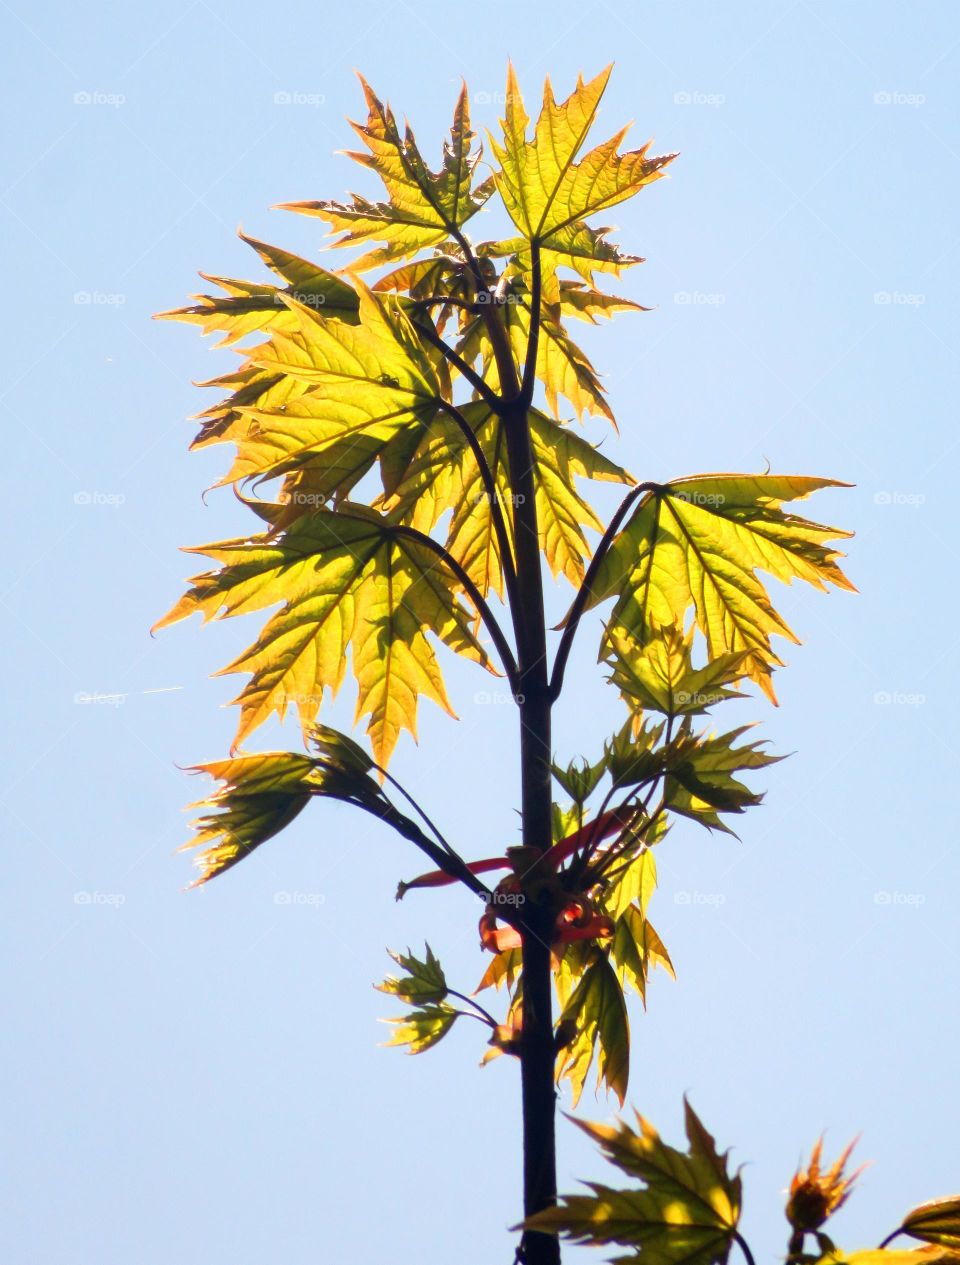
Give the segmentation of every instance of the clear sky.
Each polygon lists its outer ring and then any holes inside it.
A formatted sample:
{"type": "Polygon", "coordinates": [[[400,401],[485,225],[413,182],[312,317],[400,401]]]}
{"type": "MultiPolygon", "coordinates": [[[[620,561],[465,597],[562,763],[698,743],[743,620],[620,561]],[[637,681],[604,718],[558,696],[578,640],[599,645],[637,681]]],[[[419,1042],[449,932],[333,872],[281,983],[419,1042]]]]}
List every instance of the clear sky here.
{"type": "MultiPolygon", "coordinates": [[[[665,179],[616,213],[624,247],[648,258],[620,288],[651,308],[585,340],[608,385],[623,437],[606,445],[640,478],[762,467],[847,478],[857,489],[820,495],[813,516],[856,528],[849,569],[862,594],[776,593],[805,645],[785,650],[778,711],[757,700],[741,705],[789,759],[763,775],[766,803],[742,819],[742,842],[678,828],[660,852],[661,887],[650,909],[680,977],[654,981],[647,1013],[634,1012],[631,1102],[679,1141],[683,1092],[746,1169],[746,1230],[763,1262],[786,1251],[781,1194],[798,1160],[825,1128],[829,1153],[862,1129],[861,1158],[874,1161],[835,1228],[849,1247],[874,1246],[913,1202],[960,1188],[956,1141],[957,829],[950,797],[957,778],[955,505],[960,12],[953,0],[594,0],[461,6],[396,0],[343,5],[207,0],[97,4],[11,0],[0,5],[7,144],[0,183],[7,367],[0,390],[7,458],[3,576],[2,934],[5,946],[1,1256],[16,1265],[233,1265],[510,1260],[518,1178],[518,1071],[508,1059],[480,1072],[482,1030],[464,1023],[440,1048],[415,1060],[379,1047],[390,1002],[369,988],[389,965],[382,949],[430,940],[459,986],[471,989],[483,968],[468,895],[392,895],[421,863],[395,836],[335,805],[316,805],[280,838],[203,892],[186,894],[185,803],[203,791],[177,768],[226,753],[236,681],[208,677],[251,639],[245,621],[147,634],[195,567],[176,551],[249,525],[227,491],[200,499],[228,462],[226,448],[188,456],[189,416],[207,401],[192,385],[232,363],[187,328],[148,319],[197,290],[196,271],[261,277],[235,226],[308,255],[319,250],[320,222],[268,210],[272,203],[374,189],[342,156],[361,105],[354,66],[414,124],[425,151],[436,156],[462,74],[479,124],[494,124],[509,54],[531,98],[549,72],[560,91],[616,58],[600,131],[634,117],[636,138],[682,154],[665,179]]],[[[456,663],[448,675],[459,724],[424,704],[420,751],[404,739],[395,766],[467,856],[485,855],[516,835],[515,722],[509,708],[473,700],[490,682],[456,663]]],[[[556,722],[559,754],[593,753],[617,710],[583,637],[556,722]]],[[[561,1190],[606,1168],[571,1126],[561,1125],[561,1190]]],[[[297,743],[291,725],[260,730],[251,747],[297,743]]],[[[586,1094],[581,1114],[603,1120],[613,1104],[586,1094]]],[[[327,717],[346,727],[353,707],[348,690],[327,717]]]]}

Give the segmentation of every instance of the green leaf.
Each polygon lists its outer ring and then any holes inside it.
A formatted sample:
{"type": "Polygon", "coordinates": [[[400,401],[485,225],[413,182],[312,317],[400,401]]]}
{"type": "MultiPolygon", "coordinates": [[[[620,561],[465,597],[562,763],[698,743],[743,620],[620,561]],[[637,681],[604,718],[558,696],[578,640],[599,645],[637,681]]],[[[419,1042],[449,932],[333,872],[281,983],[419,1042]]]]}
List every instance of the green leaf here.
{"type": "Polygon", "coordinates": [[[251,354],[254,363],[269,373],[289,376],[304,388],[294,399],[269,407],[246,405],[239,410],[247,420],[245,430],[234,428],[228,437],[238,445],[237,459],[223,482],[285,473],[325,454],[331,448],[360,440],[373,444],[376,453],[404,429],[413,427],[422,433],[435,416],[440,398],[440,386],[429,357],[418,345],[415,331],[393,296],[377,296],[362,288],[360,292],[360,324],[353,326],[331,321],[320,313],[285,296],[284,302],[297,319],[297,329],[289,333],[278,331],[251,354]]]}
{"type": "Polygon", "coordinates": [[[431,172],[421,156],[410,127],[401,135],[391,108],[381,102],[361,77],[368,110],[367,124],[351,124],[369,153],[350,152],[349,156],[381,177],[389,197],[387,203],[375,203],[356,195],[346,204],[333,201],[306,201],[280,204],[282,209],[318,216],[330,225],[331,232],[343,234],[333,245],[347,247],[379,242],[383,244],[352,264],[351,271],[363,271],[390,261],[406,259],[424,249],[438,245],[476,213],[493,191],[493,181],[485,181],[474,190],[471,182],[480,154],[473,150],[466,85],[459,94],[449,141],[444,147],[443,164],[439,173],[431,172]]]}
{"type": "Polygon", "coordinates": [[[284,300],[289,298],[321,311],[328,317],[355,324],[358,319],[359,300],[355,289],[339,276],[293,254],[240,233],[239,237],[257,251],[263,261],[285,284],[281,287],[271,284],[254,283],[199,274],[226,292],[223,296],[197,295],[198,304],[159,314],[155,319],[171,319],[199,325],[205,335],[217,332],[224,335],[217,347],[230,346],[249,334],[277,329],[293,333],[298,324],[284,300]]]}
{"type": "Polygon", "coordinates": [[[706,639],[709,660],[728,653],[748,653],[743,669],[773,698],[771,672],[781,661],[772,650],[770,636],[776,634],[797,641],[793,633],[773,607],[756,571],[762,570],[786,582],[799,578],[822,590],[829,583],[843,589],[853,589],[836,562],[841,555],[827,542],[850,534],[782,512],[781,502],[804,498],[820,488],[846,486],[833,480],[795,476],[701,475],[658,487],[645,494],[604,558],[591,591],[590,606],[614,595],[616,603],[608,626],[612,634],[622,630],[644,645],[655,637],[657,626],[683,625],[691,608],[706,639]]]}
{"type": "Polygon", "coordinates": [[[603,758],[592,766],[584,757],[571,762],[565,769],[555,764],[552,765],[552,772],[554,777],[565,792],[581,808],[597,788],[606,771],[606,762],[603,758]]]}
{"type": "Polygon", "coordinates": [[[610,949],[610,959],[623,985],[631,985],[646,1006],[646,986],[653,967],[661,966],[675,979],[675,972],[667,950],[658,934],[637,905],[631,905],[626,908],[616,922],[614,939],[610,949]]]}
{"type": "Polygon", "coordinates": [[[902,1232],[922,1241],[946,1247],[960,1249],[960,1195],[930,1201],[916,1207],[904,1217],[901,1226],[902,1232]]]}
{"type": "Polygon", "coordinates": [[[838,1250],[828,1251],[816,1259],[816,1265],[960,1265],[960,1253],[949,1246],[937,1245],[918,1249],[868,1249],[851,1252],[845,1252],[838,1250]]]}
{"type": "Polygon", "coordinates": [[[313,722],[326,689],[335,694],[344,676],[348,648],[359,687],[356,717],[369,716],[368,729],[378,763],[385,765],[403,728],[416,734],[417,696],[425,695],[452,713],[428,633],[476,662],[487,663],[485,653],[471,630],[471,615],[458,601],[455,583],[434,554],[370,510],[351,505],[338,511],[318,510],[297,519],[282,536],[231,540],[187,551],[205,554],[220,564],[220,569],[195,576],[190,590],[156,627],[202,612],[206,620],[245,613],[282,603],[251,647],[221,671],[253,674],[237,700],[242,708],[237,742],[275,711],[282,719],[290,703],[295,705],[305,728],[313,722]]]}
{"type": "Polygon", "coordinates": [[[635,1254],[618,1260],[642,1259],[649,1265],[724,1265],[737,1232],[742,1194],[740,1177],[729,1173],[726,1155],[721,1155],[689,1104],[685,1104],[689,1151],[683,1152],[664,1144],[654,1128],[638,1114],[639,1133],[621,1122],[617,1127],[573,1121],[602,1147],[608,1159],[621,1171],[644,1184],[642,1189],[618,1190],[588,1182],[592,1195],[563,1196],[561,1203],[525,1221],[524,1228],[557,1233],[573,1241],[597,1246],[615,1243],[635,1248],[635,1254]]]}
{"type": "MultiPolygon", "coordinates": [[[[545,86],[543,106],[531,140],[527,139],[529,121],[512,67],[508,73],[506,106],[502,143],[491,137],[492,148],[502,168],[496,174],[497,186],[509,215],[527,242],[538,241],[546,257],[544,294],[550,302],[558,292],[552,274],[558,263],[576,268],[589,282],[596,267],[611,264],[603,230],[591,230],[582,222],[588,217],[634,196],[641,188],[659,178],[673,156],[648,157],[649,145],[624,155],[618,152],[626,127],[576,162],[593,123],[612,68],[608,67],[586,84],[581,77],[569,98],[557,104],[549,79],[545,86]]],[[[623,257],[614,267],[633,261],[623,257]]]]}
{"type": "Polygon", "coordinates": [[[307,804],[313,792],[306,780],[315,767],[313,761],[305,755],[287,752],[266,752],[194,766],[191,771],[206,774],[224,783],[220,789],[190,806],[210,810],[193,823],[196,834],[179,851],[202,847],[203,851],[193,861],[202,873],[190,886],[199,886],[233,866],[291,822],[307,804]]]}
{"type": "Polygon", "coordinates": [[[665,781],[665,797],[669,809],[698,821],[709,828],[734,833],[720,820],[719,813],[740,813],[762,801],[762,794],[755,793],[733,776],[737,772],[767,767],[783,758],[766,754],[760,742],[736,745],[737,740],[753,726],[747,725],[721,735],[697,735],[686,733],[679,735],[664,754],[664,762],[669,774],[665,781]]]}
{"type": "Polygon", "coordinates": [[[351,738],[325,726],[315,726],[309,735],[317,757],[288,752],[264,752],[198,765],[192,771],[206,774],[223,783],[217,791],[191,806],[210,810],[193,822],[196,834],[180,850],[204,848],[193,862],[202,873],[192,886],[201,885],[237,863],[292,821],[314,795],[352,803],[378,815],[389,805],[376,781],[370,775],[372,761],[351,738]]]}
{"type": "Polygon", "coordinates": [[[692,665],[693,627],[685,634],[678,624],[660,627],[651,619],[649,639],[642,645],[615,629],[609,637],[609,661],[613,669],[612,680],[631,707],[652,709],[671,717],[702,714],[711,706],[726,699],[742,697],[738,691],[728,687],[744,675],[750,651],[723,653],[697,670],[692,665]]]}
{"type": "Polygon", "coordinates": [[[572,1086],[574,1106],[579,1101],[595,1052],[597,1056],[597,1085],[604,1084],[616,1093],[621,1104],[624,1100],[629,1074],[629,1023],[621,986],[605,955],[598,953],[583,975],[561,1014],[558,1026],[561,1030],[575,1030],[575,1035],[560,1053],[557,1070],[557,1080],[568,1079],[572,1086]]]}
{"type": "MultiPolygon", "coordinates": [[[[420,441],[406,467],[390,468],[385,477],[394,489],[379,502],[397,520],[429,534],[449,511],[445,548],[458,561],[485,597],[490,589],[502,594],[502,564],[492,518],[492,507],[477,461],[460,428],[450,418],[440,417],[420,441]]],[[[530,426],[540,546],[554,574],[564,574],[574,585],[581,581],[590,552],[584,529],[600,530],[601,523],[576,489],[577,478],[626,483],[630,476],[593,446],[537,410],[530,411],[530,426]]],[[[504,423],[483,404],[475,401],[461,407],[460,412],[476,436],[492,474],[509,526],[512,516],[504,423]]]]}
{"type": "Polygon", "coordinates": [[[406,955],[389,951],[391,957],[407,974],[401,977],[387,976],[381,984],[376,986],[379,991],[397,996],[413,1005],[438,1004],[444,1000],[448,992],[444,971],[427,943],[426,948],[426,959],[422,961],[412,955],[409,948],[406,955]]]}
{"type": "Polygon", "coordinates": [[[390,1038],[385,1044],[389,1046],[407,1045],[409,1054],[419,1054],[437,1044],[451,1029],[457,1018],[463,1013],[445,1003],[425,1005],[400,1018],[393,1018],[383,1021],[395,1025],[390,1038]]]}
{"type": "Polygon", "coordinates": [[[631,906],[636,902],[643,915],[657,885],[657,870],[654,852],[648,847],[643,847],[605,891],[603,903],[604,909],[615,918],[619,918],[631,906]]]}

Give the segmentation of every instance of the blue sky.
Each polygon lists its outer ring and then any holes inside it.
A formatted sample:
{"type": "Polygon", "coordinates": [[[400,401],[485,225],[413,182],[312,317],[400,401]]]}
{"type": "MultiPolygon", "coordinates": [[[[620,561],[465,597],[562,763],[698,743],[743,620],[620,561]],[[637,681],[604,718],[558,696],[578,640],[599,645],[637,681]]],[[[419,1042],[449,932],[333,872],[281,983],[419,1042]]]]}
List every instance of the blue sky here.
{"type": "MultiPolygon", "coordinates": [[[[482,1032],[467,1025],[418,1060],[379,1048],[389,1003],[369,987],[389,966],[382,949],[430,941],[461,988],[483,970],[467,895],[392,896],[420,864],[395,838],[336,806],[319,805],[248,862],[204,891],[187,894],[184,804],[202,790],[180,767],[225,753],[233,728],[232,681],[208,677],[250,639],[244,623],[147,634],[193,569],[177,547],[227,536],[247,522],[227,492],[200,498],[225,467],[227,451],[185,452],[202,396],[190,385],[231,363],[185,328],[148,319],[198,289],[196,271],[261,276],[235,228],[316,255],[320,223],[267,209],[279,201],[373,191],[342,156],[361,103],[354,66],[414,124],[424,149],[435,156],[463,75],[480,125],[494,125],[509,55],[530,98],[550,72],[559,90],[616,58],[600,130],[636,119],[635,137],[681,153],[670,175],[617,213],[622,242],[649,260],[624,278],[622,291],[653,309],[584,340],[605,377],[623,437],[608,449],[641,478],[760,468],[833,475],[857,488],[820,495],[814,515],[856,529],[849,569],[861,595],[777,594],[805,644],[785,650],[778,711],[757,700],[743,704],[778,751],[796,754],[765,773],[766,803],[743,819],[742,842],[677,829],[660,853],[661,887],[650,910],[680,977],[654,981],[646,1014],[634,1012],[631,1102],[678,1141],[683,1092],[745,1169],[746,1227],[759,1263],[784,1254],[781,1190],[823,1128],[830,1153],[862,1129],[861,1158],[874,1161],[835,1229],[849,1247],[874,1246],[912,1203],[958,1188],[955,1127],[958,836],[948,793],[956,778],[956,549],[952,515],[959,338],[956,300],[960,11],[948,0],[651,1],[506,5],[166,3],[76,5],[3,3],[7,139],[0,200],[9,364],[0,391],[8,456],[2,638],[6,701],[0,810],[8,868],[0,902],[7,974],[2,1255],[16,1264],[126,1265],[509,1260],[518,1176],[517,1069],[504,1059],[479,1072],[482,1032]]],[[[395,767],[467,855],[484,855],[514,835],[516,725],[509,708],[474,699],[490,683],[453,664],[448,677],[459,723],[424,705],[419,750],[404,740],[395,767]]],[[[581,639],[557,719],[558,753],[594,752],[617,711],[581,639]]],[[[604,1169],[572,1126],[561,1126],[561,1189],[604,1169]]],[[[297,743],[290,726],[263,730],[251,746],[297,743]]],[[[606,1119],[612,1104],[586,1094],[581,1114],[606,1119]]],[[[349,723],[348,695],[328,715],[349,723]]]]}

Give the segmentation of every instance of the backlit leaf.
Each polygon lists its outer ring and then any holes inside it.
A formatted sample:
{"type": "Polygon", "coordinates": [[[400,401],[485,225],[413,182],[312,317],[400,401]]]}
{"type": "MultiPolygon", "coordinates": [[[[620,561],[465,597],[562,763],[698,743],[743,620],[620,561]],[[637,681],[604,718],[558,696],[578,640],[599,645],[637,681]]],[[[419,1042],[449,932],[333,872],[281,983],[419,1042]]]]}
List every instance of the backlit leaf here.
{"type": "Polygon", "coordinates": [[[455,584],[435,555],[373,512],[354,505],[341,511],[318,510],[298,518],[278,540],[267,537],[231,540],[189,551],[211,556],[221,567],[193,578],[191,589],[159,624],[158,628],[198,612],[207,620],[283,605],[269,620],[255,643],[222,671],[253,674],[237,701],[243,706],[237,742],[274,712],[283,717],[289,704],[295,704],[305,727],[315,719],[325,689],[335,694],[344,676],[348,648],[359,687],[356,717],[369,716],[368,729],[378,761],[385,765],[403,727],[415,734],[417,698],[422,693],[450,711],[440,670],[427,633],[478,662],[487,660],[471,629],[470,615],[457,599],[455,584]]]}
{"type": "Polygon", "coordinates": [[[839,554],[828,542],[850,534],[782,512],[783,501],[802,499],[818,489],[844,485],[832,480],[792,476],[703,475],[677,481],[645,493],[604,559],[591,591],[591,605],[615,595],[616,601],[609,625],[613,633],[621,629],[642,645],[656,635],[656,626],[683,625],[691,607],[706,641],[710,660],[723,654],[749,652],[743,668],[773,698],[770,677],[774,666],[782,663],[771,647],[771,634],[797,639],[773,607],[757,573],[760,569],[787,583],[797,577],[822,590],[829,583],[843,589],[853,588],[838,566],[839,554]]]}

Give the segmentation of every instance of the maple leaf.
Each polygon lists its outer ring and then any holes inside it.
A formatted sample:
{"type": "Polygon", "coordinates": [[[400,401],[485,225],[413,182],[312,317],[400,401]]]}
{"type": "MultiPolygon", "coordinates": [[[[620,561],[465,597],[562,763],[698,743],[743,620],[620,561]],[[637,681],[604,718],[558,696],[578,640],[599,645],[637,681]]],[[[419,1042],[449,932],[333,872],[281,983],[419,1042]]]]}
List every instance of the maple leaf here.
{"type": "Polygon", "coordinates": [[[616,271],[638,260],[621,254],[604,239],[605,230],[595,230],[584,224],[586,218],[626,200],[657,179],[675,155],[649,157],[649,146],[624,154],[618,152],[627,127],[576,161],[594,122],[612,67],[608,67],[586,84],[580,76],[573,92],[562,103],[556,103],[549,78],[545,86],[543,104],[531,141],[527,139],[529,121],[512,66],[508,71],[502,142],[491,136],[491,146],[501,168],[496,172],[497,187],[510,217],[523,238],[498,244],[493,253],[527,253],[529,243],[535,243],[546,258],[544,292],[547,301],[555,301],[559,290],[553,275],[558,264],[573,267],[589,282],[595,270],[616,271]]]}
{"type": "Polygon", "coordinates": [[[296,255],[248,236],[241,231],[238,236],[256,251],[266,265],[286,283],[283,287],[200,274],[225,292],[223,296],[196,295],[197,304],[159,314],[155,319],[171,319],[199,325],[204,334],[220,333],[224,335],[217,347],[230,346],[249,334],[277,329],[292,331],[296,328],[296,319],[283,300],[289,297],[314,308],[321,308],[327,317],[355,323],[358,318],[358,297],[356,291],[340,277],[296,255]]]}
{"type": "MultiPolygon", "coordinates": [[[[629,634],[642,646],[656,635],[656,626],[682,625],[691,607],[706,639],[709,659],[728,653],[747,652],[742,668],[775,701],[771,680],[773,668],[782,663],[771,647],[771,635],[798,640],[774,607],[756,572],[760,569],[786,582],[799,578],[822,590],[829,584],[852,591],[853,587],[836,563],[840,555],[828,542],[851,534],[782,512],[781,503],[804,498],[820,488],[849,486],[834,480],[796,476],[715,474],[697,476],[655,486],[644,494],[602,561],[590,589],[588,608],[613,595],[617,598],[608,628],[629,634]]],[[[611,643],[605,634],[603,654],[611,643]]]]}
{"type": "Polygon", "coordinates": [[[337,510],[315,510],[296,519],[281,537],[241,538],[186,550],[207,555],[221,567],[193,578],[191,588],[159,623],[158,628],[199,612],[208,620],[283,605],[269,620],[255,643],[220,673],[250,672],[253,676],[238,698],[242,710],[236,743],[275,711],[282,719],[289,704],[296,704],[304,728],[314,720],[325,689],[335,694],[344,676],[349,648],[358,685],[357,718],[369,715],[368,729],[378,762],[385,765],[403,727],[416,734],[417,696],[424,694],[452,713],[436,658],[427,637],[429,632],[455,651],[486,665],[486,655],[470,628],[470,613],[458,602],[457,583],[432,551],[377,514],[357,505],[337,510]]]}
{"type": "Polygon", "coordinates": [[[574,1105],[579,1101],[595,1052],[597,1056],[597,1084],[603,1083],[616,1093],[622,1106],[626,1092],[629,1074],[629,1023],[621,985],[605,954],[596,951],[565,1006],[558,1022],[558,1032],[570,1034],[558,1057],[557,1078],[571,1081],[574,1105]]]}
{"type": "Polygon", "coordinates": [[[724,1265],[738,1230],[742,1194],[740,1177],[729,1173],[726,1155],[718,1154],[714,1140],[685,1101],[686,1125],[689,1149],[683,1152],[664,1143],[652,1125],[638,1114],[639,1133],[621,1121],[616,1127],[574,1120],[577,1125],[603,1149],[607,1158],[624,1173],[643,1184],[639,1189],[618,1190],[596,1183],[587,1183],[593,1194],[564,1196],[559,1204],[528,1218],[523,1228],[561,1234],[572,1241],[594,1245],[619,1244],[634,1248],[632,1255],[617,1258],[618,1263],[641,1259],[651,1265],[724,1265]]]}
{"type": "Polygon", "coordinates": [[[391,109],[377,98],[367,82],[360,77],[368,108],[367,124],[351,123],[369,153],[349,152],[351,158],[376,172],[385,185],[389,201],[376,203],[356,195],[349,204],[332,201],[305,201],[280,204],[280,208],[325,219],[334,234],[341,234],[335,246],[354,246],[376,241],[384,244],[351,264],[351,271],[364,271],[390,261],[403,260],[444,241],[477,212],[493,191],[492,179],[472,188],[472,179],[480,154],[472,146],[474,135],[470,126],[468,98],[465,84],[459,94],[449,140],[444,148],[443,164],[439,173],[431,172],[422,158],[409,125],[402,135],[391,109]]]}

